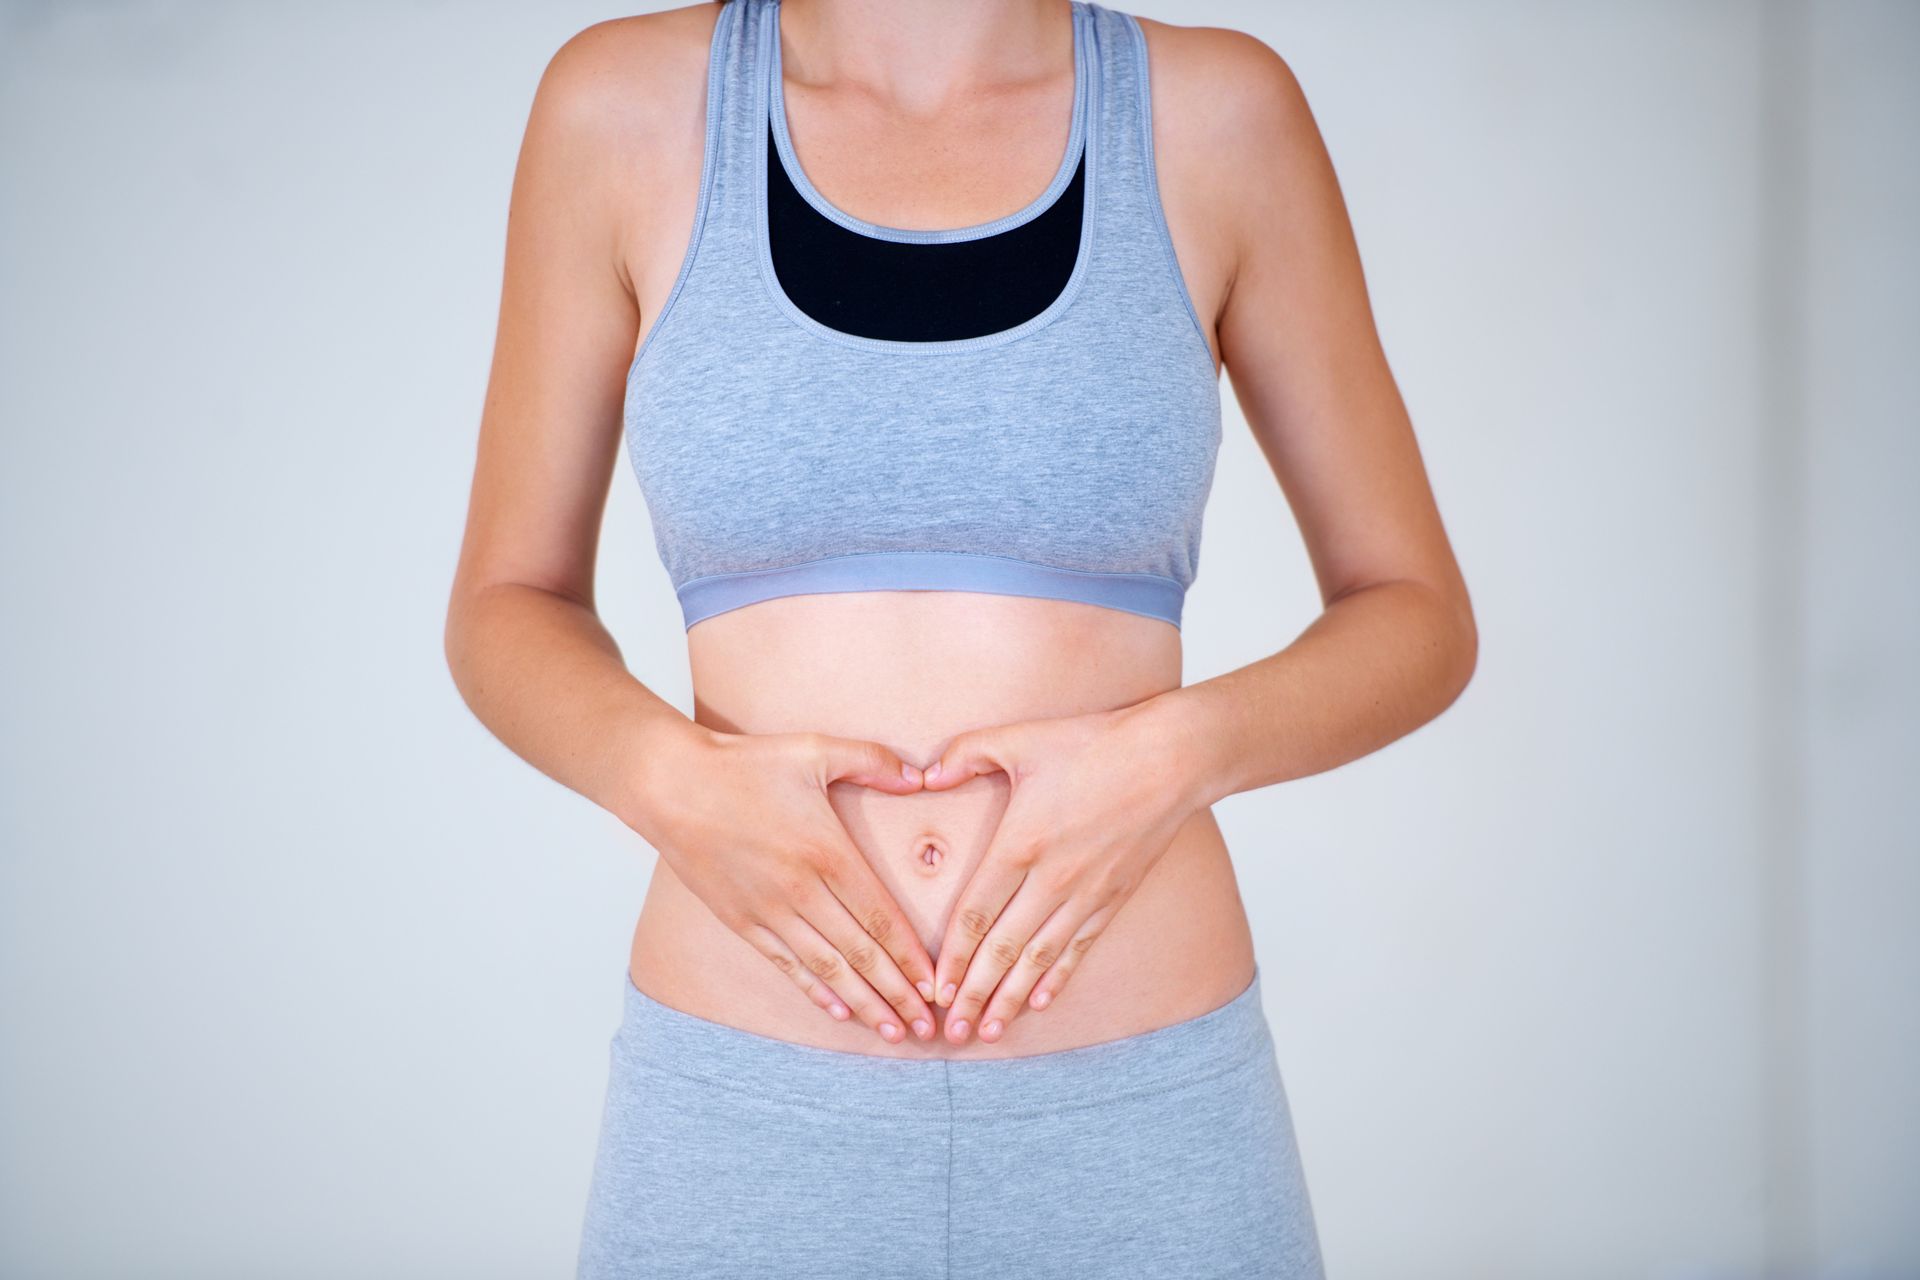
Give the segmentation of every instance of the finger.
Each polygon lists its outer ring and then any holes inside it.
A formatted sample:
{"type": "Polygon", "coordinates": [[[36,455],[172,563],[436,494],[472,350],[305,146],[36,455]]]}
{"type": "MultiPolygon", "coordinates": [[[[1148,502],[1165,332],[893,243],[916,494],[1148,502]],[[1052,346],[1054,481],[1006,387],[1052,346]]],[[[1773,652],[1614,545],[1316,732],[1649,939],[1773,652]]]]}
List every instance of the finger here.
{"type": "Polygon", "coordinates": [[[844,1004],[801,960],[791,947],[772,930],[762,925],[753,925],[741,935],[777,968],[788,976],[817,1006],[839,1020],[846,1020],[852,1013],[844,1004]]]}
{"type": "Polygon", "coordinates": [[[904,794],[918,791],[923,783],[921,771],[887,747],[874,742],[816,734],[809,735],[815,754],[822,786],[835,781],[851,783],[895,794],[904,794]]]}
{"type": "Polygon", "coordinates": [[[935,967],[936,1003],[951,1008],[975,952],[1027,875],[1025,858],[1015,861],[990,846],[968,881],[946,926],[935,967]]]}
{"type": "MultiPolygon", "coordinates": [[[[900,1017],[849,962],[839,948],[807,919],[797,916],[783,924],[781,932],[806,967],[821,981],[828,985],[855,1017],[872,1028],[890,1043],[898,1043],[905,1038],[900,1017]]],[[[865,950],[869,957],[878,951],[870,945],[865,950]]]]}
{"type": "Polygon", "coordinates": [[[874,1026],[884,1037],[895,1043],[887,1028],[910,1028],[922,1040],[931,1038],[934,1022],[932,1009],[924,1002],[884,948],[824,883],[816,900],[802,910],[808,920],[835,947],[850,968],[891,1007],[892,1012],[874,1026]]]}
{"type": "Polygon", "coordinates": [[[976,730],[959,735],[951,741],[939,757],[923,771],[923,781],[926,790],[945,790],[959,785],[975,777],[998,772],[1011,772],[1007,758],[1007,745],[1004,735],[991,731],[976,730]]]}
{"type": "Polygon", "coordinates": [[[1029,941],[1061,904],[1056,895],[1040,892],[1032,879],[1007,904],[968,964],[948,1016],[947,1037],[952,1043],[964,1043],[970,1027],[977,1027],[983,1040],[996,1041],[1004,1031],[1004,1018],[990,1027],[981,1014],[1005,974],[1020,960],[1029,941]]]}
{"type": "Polygon", "coordinates": [[[1118,907],[1110,904],[1089,916],[1037,983],[1028,1001],[1031,1007],[1038,1010],[1047,1008],[1058,996],[1061,990],[1082,962],[1086,954],[1110,922],[1118,907]]]}
{"type": "Polygon", "coordinates": [[[931,1003],[934,997],[934,963],[918,935],[863,854],[849,843],[842,847],[838,856],[821,872],[826,885],[864,931],[883,950],[903,979],[922,999],[896,1006],[910,1022],[917,1018],[932,1019],[931,1003]]]}
{"type": "Polygon", "coordinates": [[[1061,904],[1034,933],[1023,948],[1018,960],[1008,969],[981,1012],[980,1037],[990,1042],[997,1040],[1006,1026],[1022,1009],[1039,980],[1062,958],[1084,922],[1085,914],[1075,903],[1061,904]]]}

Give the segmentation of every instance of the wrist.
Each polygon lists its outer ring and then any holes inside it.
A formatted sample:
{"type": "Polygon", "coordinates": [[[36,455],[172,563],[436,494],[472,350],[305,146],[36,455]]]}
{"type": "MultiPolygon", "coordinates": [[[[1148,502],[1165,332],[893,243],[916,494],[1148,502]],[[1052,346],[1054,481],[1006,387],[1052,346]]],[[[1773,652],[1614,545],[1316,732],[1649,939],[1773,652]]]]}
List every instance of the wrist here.
{"type": "Polygon", "coordinates": [[[1155,776],[1179,796],[1189,813],[1206,809],[1232,793],[1215,748],[1218,738],[1206,713],[1205,700],[1193,693],[1191,686],[1182,686],[1144,700],[1125,709],[1128,720],[1142,740],[1144,753],[1151,760],[1155,776]]]}
{"type": "Polygon", "coordinates": [[[649,840],[661,817],[676,796],[686,794],[681,778],[691,761],[716,743],[722,735],[675,712],[670,715],[653,715],[622,725],[613,748],[613,781],[611,798],[605,807],[631,829],[649,840]]]}

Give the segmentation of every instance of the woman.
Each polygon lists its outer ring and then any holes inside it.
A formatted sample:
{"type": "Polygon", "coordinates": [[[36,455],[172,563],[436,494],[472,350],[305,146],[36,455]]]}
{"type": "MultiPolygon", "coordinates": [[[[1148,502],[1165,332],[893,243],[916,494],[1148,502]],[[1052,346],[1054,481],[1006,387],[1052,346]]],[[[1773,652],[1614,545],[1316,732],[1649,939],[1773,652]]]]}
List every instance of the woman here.
{"type": "Polygon", "coordinates": [[[1231,862],[1209,806],[1225,796],[1337,767],[1439,715],[1469,680],[1477,641],[1467,597],[1376,333],[1342,201],[1308,108],[1282,59],[1248,35],[1150,22],[1082,0],[734,0],[609,22],[584,30],[555,55],[536,96],[513,191],[499,335],[447,639],[450,666],[475,713],[524,759],[621,818],[660,854],[632,945],[580,1261],[580,1275],[1320,1275],[1320,1254],[1231,862]],[[1183,688],[1179,626],[1217,453],[1221,362],[1307,540],[1326,610],[1293,645],[1245,668],[1183,688]],[[602,503],[624,437],[683,613],[696,700],[690,720],[631,675],[594,611],[593,570],[602,503]]]}

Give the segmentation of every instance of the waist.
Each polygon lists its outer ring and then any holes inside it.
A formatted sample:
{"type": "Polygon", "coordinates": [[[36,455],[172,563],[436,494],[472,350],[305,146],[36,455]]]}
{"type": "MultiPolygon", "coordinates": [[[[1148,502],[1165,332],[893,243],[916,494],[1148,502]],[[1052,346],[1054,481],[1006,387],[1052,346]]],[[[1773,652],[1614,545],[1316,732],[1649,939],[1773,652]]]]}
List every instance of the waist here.
{"type": "MultiPolygon", "coordinates": [[[[815,732],[880,743],[923,768],[958,734],[976,728],[1110,710],[1142,701],[1181,683],[1179,631],[1157,620],[1087,604],[967,592],[885,591],[787,597],[708,619],[688,631],[698,721],[727,733],[815,732]]],[[[937,943],[959,892],[985,855],[1009,800],[1008,780],[996,772],[949,789],[898,796],[839,782],[827,791],[830,805],[930,949],[937,943]]]]}
{"type": "Polygon", "coordinates": [[[818,1009],[745,940],[722,924],[662,861],[657,864],[632,940],[628,977],[649,998],[708,1020],[773,1039],[851,1054],[913,1059],[999,1059],[1062,1051],[1155,1030],[1215,1008],[1245,987],[1255,969],[1251,935],[1227,852],[1209,813],[1189,823],[1080,962],[1071,982],[1044,1011],[1024,1010],[992,1044],[975,1037],[956,1047],[943,1037],[890,1044],[859,1022],[837,1022],[818,1009]]]}
{"type": "MultiPolygon", "coordinates": [[[[1180,633],[1163,621],[1080,603],[968,593],[913,591],[787,597],[707,619],[688,631],[698,720],[725,733],[817,732],[880,742],[916,765],[929,764],[953,737],[971,728],[1108,710],[1137,703],[1180,684],[1180,633]]],[[[997,1045],[905,1042],[891,1047],[865,1027],[834,1022],[812,1006],[748,944],[722,925],[663,863],[658,866],[635,937],[630,975],[641,991],[669,1005],[780,1040],[857,1053],[898,1057],[1001,1058],[1056,1051],[1148,1031],[1214,1008],[1243,989],[1253,969],[1251,943],[1225,843],[1209,810],[1189,818],[1051,1008],[1017,1017],[997,1045]]],[[[931,952],[937,948],[965,883],[988,851],[1010,795],[1006,776],[990,773],[949,790],[896,796],[849,784],[832,784],[827,798],[844,827],[931,952]]]]}

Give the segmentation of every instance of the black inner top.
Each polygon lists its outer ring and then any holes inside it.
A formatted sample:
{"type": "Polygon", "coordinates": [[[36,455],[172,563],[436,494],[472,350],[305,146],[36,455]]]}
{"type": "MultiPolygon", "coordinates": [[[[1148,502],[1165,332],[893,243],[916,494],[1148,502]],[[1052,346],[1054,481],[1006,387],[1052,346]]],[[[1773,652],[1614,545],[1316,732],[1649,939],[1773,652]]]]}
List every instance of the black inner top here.
{"type": "Polygon", "coordinates": [[[815,209],[795,187],[780,157],[770,122],[767,145],[769,251],[781,289],[797,308],[823,325],[852,335],[899,341],[940,341],[984,336],[1013,328],[1044,312],[1062,293],[1077,262],[1084,204],[1085,152],[1083,148],[1071,180],[1052,205],[1017,227],[975,239],[943,243],[910,243],[872,237],[845,227],[815,209]]]}

